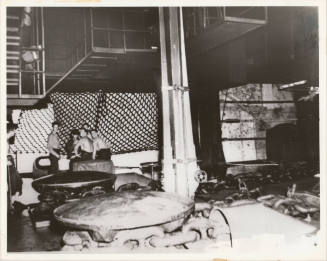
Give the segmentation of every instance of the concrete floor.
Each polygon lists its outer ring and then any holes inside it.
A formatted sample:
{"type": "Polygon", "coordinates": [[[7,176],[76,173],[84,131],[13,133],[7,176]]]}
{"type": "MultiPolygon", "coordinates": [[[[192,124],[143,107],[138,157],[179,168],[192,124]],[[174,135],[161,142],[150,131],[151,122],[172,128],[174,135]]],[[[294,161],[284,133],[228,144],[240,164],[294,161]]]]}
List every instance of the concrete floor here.
{"type": "MultiPolygon", "coordinates": [[[[8,228],[7,247],[8,252],[18,252],[53,251],[60,250],[62,243],[62,237],[65,231],[65,228],[58,224],[53,223],[50,227],[40,228],[34,229],[30,220],[28,216],[20,215],[9,215],[8,217],[7,230],[8,228]]],[[[265,193],[276,193],[285,194],[285,190],[290,183],[284,183],[282,184],[276,184],[265,187],[265,193]]],[[[308,178],[296,182],[298,190],[309,190],[318,181],[313,178],[308,178]]]]}

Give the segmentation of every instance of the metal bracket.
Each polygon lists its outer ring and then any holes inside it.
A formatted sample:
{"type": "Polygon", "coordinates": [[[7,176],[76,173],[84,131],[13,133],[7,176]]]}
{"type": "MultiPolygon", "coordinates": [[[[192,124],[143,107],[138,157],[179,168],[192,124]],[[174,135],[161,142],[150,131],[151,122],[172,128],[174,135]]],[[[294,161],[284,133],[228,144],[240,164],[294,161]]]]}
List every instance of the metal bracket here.
{"type": "Polygon", "coordinates": [[[183,86],[175,84],[175,85],[170,86],[172,85],[164,86],[163,85],[162,90],[165,90],[172,91],[170,90],[179,91],[185,92],[190,90],[191,89],[187,86],[183,86]]]}
{"type": "Polygon", "coordinates": [[[198,161],[197,160],[196,158],[189,158],[185,159],[175,159],[176,163],[188,164],[194,162],[198,161]]]}
{"type": "Polygon", "coordinates": [[[197,160],[196,158],[190,158],[186,159],[175,159],[167,160],[163,160],[163,163],[169,161],[167,162],[172,162],[174,164],[180,163],[183,164],[188,164],[194,162],[198,161],[197,160]]]}

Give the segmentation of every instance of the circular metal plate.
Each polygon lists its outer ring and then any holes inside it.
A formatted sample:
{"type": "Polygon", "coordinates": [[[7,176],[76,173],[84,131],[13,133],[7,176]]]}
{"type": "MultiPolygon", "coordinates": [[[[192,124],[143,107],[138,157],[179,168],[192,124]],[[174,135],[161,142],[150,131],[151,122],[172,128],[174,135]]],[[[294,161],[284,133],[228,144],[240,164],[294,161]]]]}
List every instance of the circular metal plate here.
{"type": "Polygon", "coordinates": [[[137,191],[133,192],[121,192],[109,193],[102,195],[96,196],[65,204],[54,210],[54,218],[68,226],[96,231],[103,234],[110,230],[120,230],[164,224],[178,220],[183,220],[190,215],[194,208],[194,202],[190,199],[181,197],[177,195],[164,192],[144,191],[137,191]]]}
{"type": "Polygon", "coordinates": [[[37,179],[32,182],[32,187],[37,191],[41,193],[46,190],[63,189],[85,188],[87,187],[99,185],[112,185],[116,179],[115,175],[102,172],[86,171],[78,171],[74,172],[61,173],[50,175],[37,179]]]}

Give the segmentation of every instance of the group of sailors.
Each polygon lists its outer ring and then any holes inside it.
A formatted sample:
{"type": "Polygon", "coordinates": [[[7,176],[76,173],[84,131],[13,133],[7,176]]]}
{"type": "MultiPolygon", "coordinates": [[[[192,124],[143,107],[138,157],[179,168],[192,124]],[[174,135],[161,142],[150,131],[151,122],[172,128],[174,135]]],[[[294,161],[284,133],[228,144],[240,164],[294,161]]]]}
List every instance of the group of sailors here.
{"type": "MultiPolygon", "coordinates": [[[[105,141],[98,136],[98,131],[95,129],[90,130],[89,126],[86,122],[80,129],[75,129],[71,131],[70,138],[64,147],[71,164],[72,163],[78,161],[82,161],[96,159],[110,160],[111,156],[111,143],[105,141]]],[[[22,189],[23,181],[16,169],[14,157],[10,153],[10,145],[15,143],[14,142],[17,125],[7,121],[7,169],[8,191],[8,208],[10,211],[14,209],[14,203],[22,193],[22,189]]],[[[53,128],[52,132],[49,134],[47,147],[48,147],[51,164],[50,170],[54,173],[58,171],[58,163],[61,157],[60,141],[58,134],[60,124],[57,122],[53,122],[52,126],[53,128]]]]}
{"type": "MultiPolygon", "coordinates": [[[[98,130],[94,129],[90,129],[88,123],[86,123],[79,129],[75,129],[71,131],[69,141],[65,145],[65,150],[70,161],[71,167],[73,163],[79,161],[83,161],[99,159],[108,160],[111,158],[111,146],[110,142],[107,142],[98,136],[98,130]]],[[[53,122],[52,127],[53,129],[51,133],[49,134],[47,147],[48,147],[50,161],[51,163],[50,171],[54,172],[58,171],[58,162],[61,157],[60,152],[60,142],[58,134],[60,124],[57,122],[53,122]]]]}

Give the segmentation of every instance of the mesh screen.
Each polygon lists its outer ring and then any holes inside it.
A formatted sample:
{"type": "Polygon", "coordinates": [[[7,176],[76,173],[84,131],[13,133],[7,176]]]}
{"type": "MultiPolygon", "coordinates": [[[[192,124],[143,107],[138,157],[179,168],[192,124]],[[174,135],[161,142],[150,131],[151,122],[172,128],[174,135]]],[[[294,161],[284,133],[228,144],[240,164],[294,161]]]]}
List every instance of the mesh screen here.
{"type": "Polygon", "coordinates": [[[70,132],[72,129],[81,128],[83,124],[87,122],[89,124],[90,128],[94,128],[96,124],[98,111],[97,110],[99,99],[99,93],[80,93],[76,94],[64,93],[53,93],[50,97],[53,104],[54,112],[55,116],[55,120],[60,123],[59,132],[59,136],[62,147],[68,141],[70,132]]]}
{"type": "Polygon", "coordinates": [[[10,152],[16,151],[19,153],[47,153],[47,140],[48,136],[51,131],[54,118],[53,105],[49,104],[48,108],[43,109],[23,110],[19,119],[18,127],[16,131],[15,144],[10,146],[10,152]]]}
{"type": "Polygon", "coordinates": [[[103,101],[102,110],[100,113],[99,122],[99,131],[102,137],[111,142],[112,146],[112,153],[158,149],[157,117],[158,113],[157,110],[156,95],[152,93],[106,93],[103,101]]]}
{"type": "Polygon", "coordinates": [[[156,97],[155,93],[100,93],[87,93],[77,94],[57,93],[51,94],[51,100],[54,106],[55,119],[61,123],[59,130],[59,137],[63,146],[68,140],[70,131],[75,128],[80,128],[83,123],[87,122],[91,128],[97,128],[99,131],[99,136],[112,143],[112,152],[117,153],[158,149],[157,114],[158,116],[156,97]]]}

